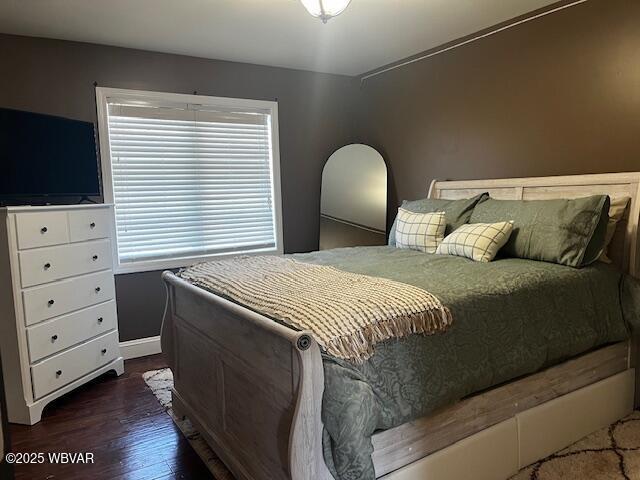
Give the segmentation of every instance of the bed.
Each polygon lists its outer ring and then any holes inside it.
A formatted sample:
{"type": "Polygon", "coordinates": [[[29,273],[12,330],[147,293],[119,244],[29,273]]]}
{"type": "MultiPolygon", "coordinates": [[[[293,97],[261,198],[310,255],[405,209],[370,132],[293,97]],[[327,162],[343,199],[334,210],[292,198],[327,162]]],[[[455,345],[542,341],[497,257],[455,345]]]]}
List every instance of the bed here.
{"type": "MultiPolygon", "coordinates": [[[[162,275],[168,287],[168,306],[162,333],[163,350],[174,373],[173,407],[176,413],[187,416],[238,479],[282,478],[296,480],[333,478],[326,463],[328,442],[322,420],[325,379],[328,394],[341,390],[332,386],[336,377],[309,332],[292,330],[242,306],[197,287],[168,272],[162,275]]],[[[555,338],[556,349],[548,347],[524,369],[492,373],[462,390],[449,390],[452,397],[431,405],[428,414],[415,418],[416,410],[400,414],[359,443],[367,448],[377,478],[393,479],[506,478],[522,467],[629,413],[633,407],[635,379],[635,342],[612,323],[612,312],[591,307],[588,311],[602,316],[603,322],[575,320],[577,326],[570,338],[586,341],[565,342],[555,338]],[[591,337],[584,332],[589,325],[593,331],[591,337]]],[[[637,273],[637,230],[640,214],[638,173],[431,183],[429,197],[451,199],[468,198],[487,190],[494,199],[571,198],[596,194],[632,198],[624,218],[619,224],[610,253],[616,265],[634,277],[637,273]]],[[[578,274],[582,289],[598,294],[598,285],[605,285],[607,276],[616,275],[612,267],[602,266],[578,274]]],[[[379,263],[414,262],[387,247],[378,247],[379,263]]],[[[351,252],[348,259],[337,260],[343,269],[366,269],[366,262],[351,252]]],[[[513,259],[499,263],[497,269],[517,270],[530,268],[513,259]]],[[[319,253],[301,258],[318,263],[337,261],[319,253]]],[[[569,315],[558,299],[557,320],[569,315]]],[[[527,354],[521,347],[514,355],[527,354]]],[[[479,292],[477,298],[494,294],[479,292]]],[[[356,468],[351,478],[359,478],[356,468]]]]}

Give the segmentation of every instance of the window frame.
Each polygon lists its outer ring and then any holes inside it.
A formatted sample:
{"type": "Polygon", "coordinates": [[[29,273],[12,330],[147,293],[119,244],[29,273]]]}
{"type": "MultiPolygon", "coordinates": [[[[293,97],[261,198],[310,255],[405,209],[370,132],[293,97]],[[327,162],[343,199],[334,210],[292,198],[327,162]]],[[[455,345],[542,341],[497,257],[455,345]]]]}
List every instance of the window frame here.
{"type": "Polygon", "coordinates": [[[276,254],[283,254],[283,238],[279,140],[278,117],[278,101],[271,101],[197,95],[103,87],[96,87],[96,97],[99,143],[100,151],[103,195],[104,203],[112,205],[113,227],[111,235],[114,269],[115,274],[132,273],[180,268],[201,261],[231,257],[239,255],[276,254]],[[275,239],[275,247],[242,251],[226,252],[192,256],[184,256],[168,259],[145,260],[121,263],[118,253],[117,227],[115,215],[115,209],[108,124],[108,102],[110,97],[125,98],[145,102],[173,102],[210,105],[214,107],[252,109],[267,111],[270,117],[271,163],[271,179],[273,199],[275,239]]]}

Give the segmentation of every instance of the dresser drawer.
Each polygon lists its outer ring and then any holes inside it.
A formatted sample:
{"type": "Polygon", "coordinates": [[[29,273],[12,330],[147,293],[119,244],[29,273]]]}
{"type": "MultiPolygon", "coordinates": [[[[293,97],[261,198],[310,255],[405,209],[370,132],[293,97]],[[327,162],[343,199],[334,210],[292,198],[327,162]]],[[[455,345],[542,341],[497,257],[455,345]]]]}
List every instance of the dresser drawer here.
{"type": "Polygon", "coordinates": [[[61,353],[32,366],[32,378],[34,398],[38,399],[93,371],[119,357],[118,332],[114,331],[83,344],[77,346],[65,352],[61,353]]]}
{"type": "Polygon", "coordinates": [[[79,244],[74,244],[24,251],[19,253],[19,260],[22,286],[27,287],[57,280],[68,277],[112,268],[110,240],[99,240],[79,244]]]}
{"type": "Polygon", "coordinates": [[[67,243],[69,240],[69,231],[68,226],[67,213],[63,211],[57,211],[53,212],[22,212],[16,214],[17,241],[19,249],[23,249],[67,243]]]}
{"type": "Polygon", "coordinates": [[[117,327],[116,316],[116,305],[114,300],[56,318],[27,328],[27,334],[30,358],[32,363],[77,344],[107,332],[117,327]]]}
{"type": "Polygon", "coordinates": [[[110,270],[103,272],[77,277],[44,286],[27,289],[23,291],[23,306],[26,325],[31,325],[46,319],[58,316],[93,305],[110,300],[115,298],[115,290],[113,274],[110,270]]]}
{"type": "Polygon", "coordinates": [[[83,241],[102,238],[108,238],[110,235],[110,223],[111,221],[109,209],[94,209],[74,211],[69,211],[68,215],[70,242],[83,241]]]}

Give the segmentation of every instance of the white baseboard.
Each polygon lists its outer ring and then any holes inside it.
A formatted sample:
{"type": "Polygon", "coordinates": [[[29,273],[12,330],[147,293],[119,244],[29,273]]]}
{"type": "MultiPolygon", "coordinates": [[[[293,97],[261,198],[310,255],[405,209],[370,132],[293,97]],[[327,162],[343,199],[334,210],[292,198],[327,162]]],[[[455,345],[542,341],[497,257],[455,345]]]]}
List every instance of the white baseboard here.
{"type": "Polygon", "coordinates": [[[161,353],[161,349],[160,336],[143,338],[131,340],[119,343],[122,357],[126,360],[161,353]]]}

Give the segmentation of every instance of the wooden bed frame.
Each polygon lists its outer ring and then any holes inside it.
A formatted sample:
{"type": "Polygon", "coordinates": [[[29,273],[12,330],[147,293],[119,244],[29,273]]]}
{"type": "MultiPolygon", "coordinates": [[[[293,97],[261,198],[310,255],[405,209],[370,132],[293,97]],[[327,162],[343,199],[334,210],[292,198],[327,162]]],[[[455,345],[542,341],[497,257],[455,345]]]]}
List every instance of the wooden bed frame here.
{"type": "MultiPolygon", "coordinates": [[[[322,431],[321,408],[324,383],[320,349],[308,332],[296,332],[265,317],[181,280],[168,271],[162,274],[168,288],[168,301],[162,333],[162,349],[174,374],[173,412],[188,417],[238,480],[278,479],[301,480],[332,480],[324,463],[321,442],[322,431]]],[[[434,478],[438,480],[471,478],[475,480],[507,478],[521,468],[628,414],[633,407],[635,376],[635,340],[598,349],[548,369],[464,399],[426,417],[373,435],[375,477],[390,480],[434,478]]],[[[459,199],[487,191],[497,199],[529,199],[570,198],[598,194],[631,198],[625,217],[618,225],[610,256],[629,274],[638,276],[638,223],[640,216],[640,173],[611,174],[470,181],[433,181],[429,190],[430,198],[459,199]]]]}

